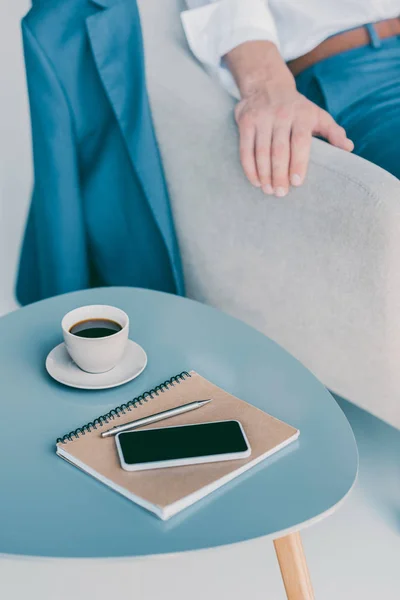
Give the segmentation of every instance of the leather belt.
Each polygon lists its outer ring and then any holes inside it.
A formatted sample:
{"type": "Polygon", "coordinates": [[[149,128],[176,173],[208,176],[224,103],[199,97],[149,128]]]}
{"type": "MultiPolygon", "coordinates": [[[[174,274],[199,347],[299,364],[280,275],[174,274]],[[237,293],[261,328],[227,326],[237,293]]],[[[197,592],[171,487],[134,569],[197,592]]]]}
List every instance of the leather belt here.
{"type": "MultiPolygon", "coordinates": [[[[299,74],[306,69],[323,60],[330,57],[346,51],[371,44],[371,35],[366,25],[337,34],[325,40],[315,48],[309,52],[287,63],[288,66],[294,76],[299,74]]],[[[383,39],[400,35],[400,17],[381,21],[373,24],[373,27],[378,38],[383,39]]]]}

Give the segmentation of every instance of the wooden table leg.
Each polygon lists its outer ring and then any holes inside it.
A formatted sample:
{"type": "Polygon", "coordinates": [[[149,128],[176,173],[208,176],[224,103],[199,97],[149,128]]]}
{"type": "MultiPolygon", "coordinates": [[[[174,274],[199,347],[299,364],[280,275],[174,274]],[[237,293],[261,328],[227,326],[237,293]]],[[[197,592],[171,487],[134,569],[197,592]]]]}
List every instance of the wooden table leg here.
{"type": "Polygon", "coordinates": [[[274,544],[288,600],[314,600],[314,595],[305,556],[300,533],[297,532],[275,540],[274,544]]]}

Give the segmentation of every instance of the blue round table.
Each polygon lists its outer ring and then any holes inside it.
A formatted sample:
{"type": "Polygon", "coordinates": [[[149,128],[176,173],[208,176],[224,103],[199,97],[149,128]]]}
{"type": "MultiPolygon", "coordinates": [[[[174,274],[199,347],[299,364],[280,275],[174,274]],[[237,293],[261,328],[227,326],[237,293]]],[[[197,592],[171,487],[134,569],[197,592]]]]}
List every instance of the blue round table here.
{"type": "Polygon", "coordinates": [[[313,598],[298,532],[303,526],[329,514],[339,505],[352,487],[357,474],[358,458],[354,437],[346,418],[328,391],[305,367],[275,343],[247,325],[217,310],[193,301],[158,292],[127,288],[104,288],[73,293],[34,304],[0,319],[0,385],[1,399],[0,454],[1,507],[0,516],[0,553],[49,557],[122,557],[186,551],[235,543],[261,536],[271,536],[274,541],[288,597],[292,599],[313,598]],[[178,373],[192,369],[237,396],[300,429],[300,440],[169,521],[163,522],[56,456],[55,451],[56,438],[178,373]],[[49,378],[44,366],[47,353],[62,340],[60,324],[62,316],[74,307],[94,303],[114,304],[126,311],[131,319],[130,337],[143,346],[148,354],[148,367],[136,380],[121,387],[102,391],[83,391],[62,386],[49,378]]]}

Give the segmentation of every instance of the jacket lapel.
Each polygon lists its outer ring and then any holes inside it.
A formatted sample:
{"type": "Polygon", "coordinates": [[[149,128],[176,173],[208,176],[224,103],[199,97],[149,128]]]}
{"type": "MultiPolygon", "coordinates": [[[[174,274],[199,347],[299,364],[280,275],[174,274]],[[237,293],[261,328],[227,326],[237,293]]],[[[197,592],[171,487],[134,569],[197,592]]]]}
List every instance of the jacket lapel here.
{"type": "MultiPolygon", "coordinates": [[[[112,106],[129,153],[131,161],[171,257],[173,266],[178,253],[171,212],[164,180],[158,148],[153,128],[146,88],[142,35],[139,15],[135,0],[90,0],[105,9],[87,18],[86,24],[95,62],[106,93],[112,106]]],[[[174,272],[178,280],[181,274],[174,272]]]]}

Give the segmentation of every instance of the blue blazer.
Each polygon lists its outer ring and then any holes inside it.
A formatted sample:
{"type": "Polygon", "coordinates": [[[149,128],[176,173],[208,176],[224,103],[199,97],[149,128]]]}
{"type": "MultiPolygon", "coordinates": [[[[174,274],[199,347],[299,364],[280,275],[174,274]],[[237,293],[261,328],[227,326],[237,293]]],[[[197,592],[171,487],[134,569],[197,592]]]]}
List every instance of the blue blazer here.
{"type": "Polygon", "coordinates": [[[145,287],[183,294],[184,290],[179,252],[146,90],[142,39],[139,15],[135,0],[33,0],[32,8],[22,23],[23,38],[31,113],[35,184],[22,252],[17,287],[18,300],[25,304],[47,297],[96,285],[121,285],[145,287]]]}

